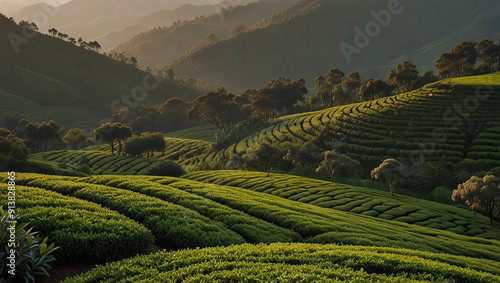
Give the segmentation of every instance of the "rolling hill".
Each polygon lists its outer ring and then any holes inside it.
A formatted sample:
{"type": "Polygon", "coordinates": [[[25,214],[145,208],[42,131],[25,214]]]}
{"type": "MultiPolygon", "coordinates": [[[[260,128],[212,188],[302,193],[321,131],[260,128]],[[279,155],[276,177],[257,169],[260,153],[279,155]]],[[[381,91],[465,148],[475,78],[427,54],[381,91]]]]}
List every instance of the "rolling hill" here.
{"type": "Polygon", "coordinates": [[[0,17],[0,59],[2,63],[0,67],[0,91],[2,116],[11,115],[19,117],[29,116],[37,121],[54,120],[67,129],[75,127],[92,128],[128,104],[137,107],[139,103],[151,106],[160,104],[169,98],[177,96],[189,100],[201,94],[196,90],[182,86],[169,80],[157,80],[150,75],[130,65],[118,62],[98,53],[90,51],[53,37],[37,33],[33,38],[23,40],[21,28],[3,17],[0,17]],[[135,88],[144,89],[144,84],[148,89],[145,94],[138,95],[131,92],[135,88]],[[12,45],[10,41],[15,39],[16,44],[12,45]]]}
{"type": "Polygon", "coordinates": [[[265,173],[233,170],[213,171],[196,171],[181,177],[188,179],[206,183],[237,187],[281,197],[286,199],[347,212],[402,222],[436,229],[445,230],[465,235],[490,238],[500,240],[500,230],[490,229],[488,217],[477,215],[471,211],[449,205],[441,204],[402,195],[392,198],[385,192],[373,189],[346,185],[302,177],[278,174],[267,177],[265,173]]]}
{"type": "Polygon", "coordinates": [[[101,1],[75,0],[55,8],[49,0],[41,3],[37,2],[14,13],[7,13],[8,16],[12,16],[16,19],[27,19],[43,26],[43,33],[49,28],[54,28],[75,38],[81,37],[87,41],[93,41],[99,39],[105,51],[113,47],[118,43],[126,40],[138,33],[159,26],[168,26],[178,20],[188,20],[206,14],[213,14],[230,5],[222,1],[199,0],[183,1],[178,0],[172,1],[146,0],[147,1],[131,0],[122,1],[110,0],[101,1]],[[50,15],[47,22],[40,17],[34,17],[41,11],[50,15]],[[138,32],[130,34],[133,30],[138,32]]]}
{"type": "Polygon", "coordinates": [[[208,153],[200,159],[205,164],[229,157],[234,154],[243,154],[247,148],[262,139],[267,138],[277,143],[288,141],[301,144],[319,136],[328,126],[334,139],[343,141],[342,152],[359,161],[366,168],[374,168],[387,158],[400,158],[411,171],[427,161],[440,163],[444,166],[454,166],[462,164],[475,172],[490,169],[500,165],[500,153],[499,132],[500,121],[497,111],[500,106],[500,72],[492,74],[443,80],[411,92],[366,102],[336,107],[318,111],[293,115],[279,118],[273,125],[243,139],[239,142],[217,152],[208,153]]]}
{"type": "MultiPolygon", "coordinates": [[[[500,72],[490,74],[442,80],[411,92],[370,101],[281,117],[273,121],[270,126],[243,138],[238,142],[220,150],[214,150],[210,145],[216,135],[220,135],[215,127],[207,126],[193,128],[167,134],[167,149],[164,154],[156,154],[157,158],[172,159],[184,167],[188,172],[218,168],[223,168],[233,155],[243,155],[248,148],[262,139],[268,139],[274,143],[291,142],[297,144],[303,144],[320,136],[328,127],[333,139],[342,140],[342,153],[359,161],[366,170],[377,167],[385,158],[400,158],[410,170],[418,170],[420,165],[430,162],[445,167],[453,167],[460,166],[471,173],[488,170],[500,165],[500,120],[496,112],[500,105],[500,72]]],[[[93,149],[109,152],[109,145],[102,145],[93,149]]]]}
{"type": "MultiPolygon", "coordinates": [[[[475,281],[479,278],[485,282],[495,282],[500,272],[496,263],[500,258],[500,241],[460,235],[455,233],[321,207],[236,187],[228,187],[171,177],[141,176],[95,176],[82,178],[16,173],[16,184],[22,221],[29,221],[45,235],[49,235],[61,245],[59,255],[65,258],[96,256],[106,258],[115,250],[121,258],[135,252],[143,253],[152,242],[159,247],[177,251],[155,253],[100,267],[83,276],[85,283],[105,280],[134,281],[146,279],[157,282],[190,276],[210,276],[214,280],[238,276],[257,276],[253,270],[258,269],[263,279],[280,275],[273,269],[288,266],[290,275],[296,277],[302,274],[319,279],[338,275],[331,268],[359,277],[402,280],[440,280],[452,278],[475,281]],[[78,233],[71,234],[64,232],[78,221],[84,223],[78,233]],[[219,246],[211,249],[194,249],[182,251],[176,249],[219,246]],[[93,218],[81,218],[90,211],[93,218]],[[132,245],[136,240],[140,239],[141,246],[132,245]],[[234,270],[235,274],[223,272],[230,269],[234,270]],[[124,267],[116,269],[116,263],[124,267]],[[314,264],[318,270],[308,265],[314,264]],[[260,270],[267,265],[266,271],[260,270]]],[[[1,174],[0,192],[4,193],[7,189],[5,174],[1,174]]]]}
{"type": "Polygon", "coordinates": [[[182,282],[188,281],[199,282],[415,282],[495,282],[500,280],[495,262],[486,260],[479,261],[473,258],[451,256],[443,254],[417,252],[413,250],[349,246],[306,244],[290,244],[252,245],[248,244],[236,246],[165,252],[138,257],[101,266],[85,274],[68,279],[62,282],[87,282],[125,280],[140,282],[176,282],[172,278],[182,282]]]}
{"type": "Polygon", "coordinates": [[[402,3],[395,14],[390,14],[390,20],[383,22],[384,27],[377,23],[375,13],[387,10],[387,2],[363,0],[349,1],[304,0],[292,6],[272,15],[256,24],[250,31],[231,38],[220,40],[215,44],[190,52],[169,62],[165,67],[172,69],[182,77],[206,77],[219,79],[227,89],[234,91],[250,88],[258,88],[278,77],[303,78],[312,86],[314,78],[333,68],[338,68],[347,73],[359,71],[363,79],[374,78],[385,78],[391,69],[404,60],[411,60],[421,71],[434,69],[434,63],[442,52],[446,52],[463,41],[477,41],[488,38],[496,41],[500,16],[500,4],[493,0],[470,1],[462,0],[456,1],[452,0],[436,1],[427,0],[402,3]],[[366,27],[373,29],[367,37],[366,27]]]}
{"type": "Polygon", "coordinates": [[[103,50],[107,51],[113,48],[120,43],[128,40],[136,35],[151,29],[161,27],[167,27],[178,21],[190,20],[200,16],[213,14],[218,12],[218,4],[210,5],[198,5],[186,4],[171,10],[165,10],[157,12],[138,18],[118,18],[114,20],[114,26],[109,26],[108,19],[102,18],[96,20],[89,23],[78,23],[70,25],[67,30],[71,34],[83,34],[87,31],[86,37],[94,38],[103,46],[103,50]],[[93,34],[88,34],[88,31],[93,31],[93,34]],[[105,33],[102,31],[108,31],[105,33]]]}
{"type": "Polygon", "coordinates": [[[293,4],[297,0],[260,0],[260,1],[241,6],[237,6],[233,8],[224,7],[220,14],[215,14],[185,22],[169,27],[153,29],[137,35],[113,48],[110,52],[125,52],[126,56],[138,58],[140,64],[144,66],[152,66],[161,67],[171,60],[185,53],[194,48],[199,48],[201,44],[205,44],[203,41],[208,34],[213,33],[219,37],[228,37],[233,28],[243,25],[249,28],[264,18],[272,14],[293,4]]]}

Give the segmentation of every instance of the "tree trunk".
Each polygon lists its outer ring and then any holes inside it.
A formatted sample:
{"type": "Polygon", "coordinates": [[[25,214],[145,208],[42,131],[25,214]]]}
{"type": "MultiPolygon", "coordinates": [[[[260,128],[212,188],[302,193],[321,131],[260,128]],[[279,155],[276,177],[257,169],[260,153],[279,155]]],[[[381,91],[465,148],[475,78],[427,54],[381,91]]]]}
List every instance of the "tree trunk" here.
{"type": "Polygon", "coordinates": [[[122,152],[122,145],[121,140],[118,140],[119,146],[119,154],[123,153],[122,152]]]}
{"type": "Polygon", "coordinates": [[[392,181],[390,184],[390,189],[391,197],[395,196],[394,195],[394,184],[392,181]]]}
{"type": "Polygon", "coordinates": [[[114,142],[112,142],[110,143],[111,149],[111,153],[114,154],[114,142]]]}
{"type": "Polygon", "coordinates": [[[272,167],[271,164],[268,168],[267,173],[267,177],[271,176],[270,175],[271,170],[272,172],[272,167]]]}
{"type": "Polygon", "coordinates": [[[333,180],[333,177],[335,172],[335,168],[334,171],[333,169],[330,175],[330,182],[334,181],[333,180]]]}

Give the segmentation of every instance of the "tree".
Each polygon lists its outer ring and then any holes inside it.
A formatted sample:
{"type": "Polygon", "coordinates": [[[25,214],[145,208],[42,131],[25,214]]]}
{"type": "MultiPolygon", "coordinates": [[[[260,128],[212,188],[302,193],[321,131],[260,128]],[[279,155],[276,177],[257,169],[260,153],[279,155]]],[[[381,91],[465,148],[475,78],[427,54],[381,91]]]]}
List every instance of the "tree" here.
{"type": "Polygon", "coordinates": [[[47,151],[50,142],[61,137],[59,135],[60,128],[55,121],[52,120],[48,122],[36,123],[30,123],[26,125],[24,130],[25,132],[25,137],[31,141],[36,152],[40,152],[47,151]]]}
{"type": "Polygon", "coordinates": [[[316,84],[315,88],[317,94],[321,99],[323,107],[329,107],[333,106],[333,94],[332,92],[336,86],[342,83],[342,79],[345,75],[343,71],[333,68],[327,72],[326,76],[318,76],[315,80],[316,84]]]}
{"type": "Polygon", "coordinates": [[[438,76],[442,78],[446,78],[461,77],[469,75],[473,73],[476,62],[478,58],[478,53],[476,49],[477,42],[463,42],[450,51],[451,52],[441,54],[439,58],[436,62],[435,66],[438,70],[438,76]]]}
{"type": "Polygon", "coordinates": [[[428,84],[438,81],[440,79],[435,75],[434,75],[433,71],[432,71],[427,70],[423,72],[422,75],[417,78],[413,83],[412,89],[418,89],[428,84]]]}
{"type": "Polygon", "coordinates": [[[324,76],[319,76],[314,80],[316,83],[315,87],[316,93],[320,98],[323,107],[330,107],[332,102],[333,102],[331,98],[331,87],[330,85],[326,83],[326,80],[324,76]]]}
{"type": "Polygon", "coordinates": [[[328,151],[324,153],[324,159],[319,165],[316,169],[317,173],[324,172],[329,178],[330,182],[332,182],[335,175],[340,175],[345,178],[346,177],[357,176],[357,172],[361,171],[361,166],[359,162],[345,155],[340,155],[333,151],[328,151]]]}
{"type": "Polygon", "coordinates": [[[244,25],[239,25],[241,26],[237,26],[233,28],[230,32],[230,37],[235,37],[242,33],[243,33],[247,31],[247,27],[244,25]]]}
{"type": "Polygon", "coordinates": [[[56,36],[58,34],[58,30],[54,28],[52,28],[48,30],[49,34],[53,36],[56,36]]]}
{"type": "Polygon", "coordinates": [[[350,102],[355,102],[359,93],[359,89],[361,85],[361,80],[360,76],[358,72],[354,72],[350,74],[349,74],[347,78],[342,83],[347,93],[349,94],[350,98],[350,102]]]}
{"type": "Polygon", "coordinates": [[[312,95],[308,100],[308,102],[310,110],[315,110],[320,109],[321,105],[321,97],[320,99],[319,95],[312,95]]]}
{"type": "Polygon", "coordinates": [[[161,133],[153,133],[155,134],[147,133],[143,133],[141,136],[133,138],[125,144],[125,153],[134,157],[142,156],[146,152],[146,158],[154,157],[154,151],[163,152],[165,151],[166,145],[164,137],[161,133]]]}
{"type": "Polygon", "coordinates": [[[314,145],[313,143],[309,142],[299,145],[292,143],[287,142],[281,147],[285,149],[286,153],[282,159],[289,161],[296,167],[297,171],[300,171],[304,173],[308,170],[306,169],[314,168],[314,164],[316,164],[321,161],[321,155],[319,152],[319,148],[314,145]]]}
{"type": "Polygon", "coordinates": [[[204,37],[203,41],[203,45],[212,45],[216,43],[219,39],[215,33],[210,33],[204,37]]]}
{"type": "Polygon", "coordinates": [[[477,72],[483,74],[487,73],[491,73],[499,70],[500,56],[500,46],[496,44],[492,41],[488,39],[482,39],[476,46],[479,51],[479,55],[482,59],[482,63],[476,68],[477,72]]]}
{"type": "Polygon", "coordinates": [[[123,153],[122,152],[122,141],[132,136],[132,128],[128,126],[120,124],[121,123],[116,123],[116,127],[114,131],[114,133],[115,137],[118,142],[119,146],[119,154],[123,153]]]}
{"type": "Polygon", "coordinates": [[[393,87],[388,84],[384,81],[379,79],[375,80],[371,79],[361,86],[359,92],[360,98],[361,98],[366,101],[384,97],[390,96],[393,89],[393,87]]]}
{"type": "Polygon", "coordinates": [[[274,166],[282,160],[284,154],[280,147],[271,143],[268,139],[259,141],[250,147],[246,150],[245,162],[248,166],[267,172],[267,177],[269,177],[272,170],[274,166]]]}
{"type": "Polygon", "coordinates": [[[293,112],[294,106],[299,102],[305,103],[304,95],[308,93],[304,79],[298,79],[293,82],[287,78],[281,78],[281,77],[268,83],[265,87],[258,90],[249,92],[249,98],[251,102],[251,107],[258,116],[264,119],[270,119],[293,112]]]}
{"type": "Polygon", "coordinates": [[[414,82],[418,77],[419,72],[417,70],[415,65],[408,61],[404,61],[403,63],[399,64],[395,70],[391,70],[387,80],[391,85],[395,85],[398,89],[400,94],[402,93],[410,91],[414,82]]]}
{"type": "Polygon", "coordinates": [[[135,66],[136,66],[138,62],[136,58],[137,57],[131,57],[130,60],[131,64],[135,66]]]}
{"type": "Polygon", "coordinates": [[[472,210],[482,213],[489,217],[491,225],[495,219],[499,219],[500,215],[500,178],[496,177],[493,175],[487,175],[486,177],[480,178],[476,176],[471,177],[468,181],[457,186],[459,187],[453,191],[452,200],[457,201],[463,200],[472,210]]]}
{"type": "Polygon", "coordinates": [[[68,39],[69,42],[73,44],[76,44],[76,39],[72,37],[68,39]]]}
{"type": "Polygon", "coordinates": [[[80,145],[88,140],[84,132],[79,128],[73,128],[75,129],[70,129],[62,138],[64,142],[74,150],[79,149],[79,145],[80,145]]]}
{"type": "Polygon", "coordinates": [[[120,123],[106,123],[99,127],[94,131],[94,139],[97,141],[103,140],[110,145],[111,149],[111,153],[114,154],[114,143],[118,140],[120,147],[120,153],[122,150],[121,145],[121,141],[131,136],[132,132],[131,128],[120,123]]]}
{"type": "Polygon", "coordinates": [[[22,140],[17,137],[9,131],[3,128],[0,128],[0,170],[5,171],[10,171],[14,169],[19,165],[23,164],[27,161],[29,150],[25,145],[22,140]]]}
{"type": "Polygon", "coordinates": [[[220,88],[215,91],[211,91],[204,95],[199,97],[192,103],[190,108],[187,113],[188,120],[198,120],[201,122],[205,121],[215,125],[219,128],[226,130],[232,125],[246,118],[247,117],[243,117],[237,102],[235,100],[236,96],[223,88],[220,88]]]}
{"type": "Polygon", "coordinates": [[[344,78],[345,74],[345,73],[338,69],[334,68],[333,68],[329,70],[326,76],[327,83],[331,86],[331,88],[335,87],[337,85],[342,83],[342,79],[344,78]]]}
{"type": "Polygon", "coordinates": [[[397,160],[393,159],[386,159],[376,168],[371,171],[371,177],[376,180],[381,181],[387,182],[390,188],[391,196],[394,196],[394,188],[395,184],[404,180],[408,175],[408,168],[403,165],[402,163],[397,160]]]}
{"type": "Polygon", "coordinates": [[[332,92],[333,105],[343,105],[348,103],[349,101],[349,95],[344,89],[342,85],[343,84],[337,84],[334,88],[332,92]]]}

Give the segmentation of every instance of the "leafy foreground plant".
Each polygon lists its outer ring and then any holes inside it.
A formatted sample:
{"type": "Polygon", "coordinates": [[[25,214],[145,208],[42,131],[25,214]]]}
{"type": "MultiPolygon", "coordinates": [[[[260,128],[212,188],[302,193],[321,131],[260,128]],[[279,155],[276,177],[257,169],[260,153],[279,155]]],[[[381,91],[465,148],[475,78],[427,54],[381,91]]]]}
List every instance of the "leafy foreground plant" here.
{"type": "Polygon", "coordinates": [[[133,258],[98,267],[82,275],[65,280],[64,282],[234,282],[403,282],[499,282],[500,269],[495,261],[404,249],[373,247],[327,245],[295,243],[275,243],[270,245],[262,244],[255,245],[249,244],[234,246],[163,252],[133,258]]]}
{"type": "Polygon", "coordinates": [[[54,243],[47,245],[48,238],[41,240],[38,236],[34,236],[39,232],[32,232],[33,228],[26,229],[29,223],[20,224],[16,222],[15,231],[15,271],[14,275],[8,273],[10,261],[9,256],[11,256],[10,250],[14,248],[8,246],[11,233],[8,229],[10,226],[9,219],[13,222],[20,216],[18,215],[10,219],[10,215],[0,207],[0,216],[1,214],[0,225],[1,229],[0,234],[0,243],[3,248],[0,252],[0,274],[2,274],[0,282],[35,282],[35,276],[50,276],[47,271],[52,268],[48,263],[55,260],[54,256],[50,255],[59,247],[54,247],[54,243]]]}

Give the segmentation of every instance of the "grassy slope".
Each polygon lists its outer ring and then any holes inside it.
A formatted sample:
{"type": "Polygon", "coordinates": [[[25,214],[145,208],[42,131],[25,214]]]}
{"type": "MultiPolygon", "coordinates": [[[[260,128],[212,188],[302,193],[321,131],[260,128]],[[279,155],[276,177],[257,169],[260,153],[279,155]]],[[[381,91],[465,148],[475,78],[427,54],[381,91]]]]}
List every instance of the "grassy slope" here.
{"type": "MultiPolygon", "coordinates": [[[[39,34],[24,44],[19,44],[19,53],[15,53],[8,39],[7,34],[23,35],[21,29],[6,19],[0,18],[0,59],[2,63],[0,67],[0,97],[3,102],[0,107],[2,114],[14,113],[32,116],[37,121],[52,119],[59,123],[66,128],[79,127],[83,128],[95,126],[101,119],[110,117],[113,112],[119,110],[112,107],[112,102],[117,99],[121,100],[121,95],[130,95],[134,87],[143,85],[143,80],[148,74],[128,65],[114,61],[101,54],[83,49],[53,37],[39,34]]],[[[197,97],[198,92],[164,80],[158,87],[147,92],[146,99],[140,102],[150,106],[159,104],[171,97],[177,96],[188,100],[197,97]]],[[[125,107],[121,102],[118,106],[125,107]]]]}
{"type": "Polygon", "coordinates": [[[414,198],[402,195],[397,195],[393,198],[386,192],[365,188],[333,183],[309,178],[277,174],[273,174],[269,177],[265,177],[267,173],[242,171],[235,171],[197,171],[184,176],[182,178],[214,184],[232,186],[273,195],[287,199],[348,212],[407,223],[432,228],[445,230],[460,234],[490,238],[500,240],[500,230],[491,228],[487,217],[472,212],[464,209],[452,206],[414,198]]]}
{"type": "Polygon", "coordinates": [[[498,267],[495,262],[441,254],[425,253],[402,249],[306,244],[290,244],[250,245],[244,245],[221,248],[211,248],[157,253],[108,264],[97,268],[83,275],[69,279],[63,282],[89,282],[121,280],[125,282],[188,282],[339,282],[333,280],[341,280],[343,282],[493,282],[500,280],[498,267]]]}
{"type": "Polygon", "coordinates": [[[194,127],[186,129],[173,132],[166,133],[165,136],[169,138],[191,139],[196,140],[200,140],[208,142],[214,142],[222,136],[222,130],[214,125],[204,125],[202,126],[194,127]]]}
{"type": "MultiPolygon", "coordinates": [[[[320,282],[338,277],[357,281],[378,279],[383,281],[442,280],[456,279],[469,281],[496,282],[500,273],[497,263],[500,258],[500,242],[458,235],[453,233],[318,207],[244,189],[214,185],[176,178],[127,176],[99,176],[83,178],[30,174],[18,174],[16,180],[23,192],[35,191],[40,192],[46,190],[61,193],[67,197],[52,193],[45,194],[59,198],[59,206],[64,206],[64,202],[76,203],[75,198],[96,203],[134,219],[148,228],[155,236],[157,244],[163,247],[198,247],[220,245],[229,245],[239,242],[288,242],[293,241],[328,244],[335,243],[344,246],[293,243],[264,245],[245,245],[158,253],[100,267],[83,276],[79,282],[92,282],[110,279],[125,282],[134,282],[147,279],[154,282],[168,282],[193,276],[199,279],[214,282],[230,278],[236,281],[249,278],[282,282],[306,278],[320,282]]],[[[71,220],[71,214],[67,214],[66,219],[71,220]]]]}
{"type": "Polygon", "coordinates": [[[249,241],[256,229],[283,231],[271,233],[284,239],[272,238],[266,242],[298,240],[314,243],[328,243],[403,248],[496,260],[500,260],[500,241],[464,236],[445,231],[334,210],[284,199],[279,197],[239,188],[220,186],[176,178],[123,176],[99,176],[84,178],[66,177],[32,174],[17,174],[16,184],[28,187],[32,186],[57,192],[81,199],[97,203],[137,220],[151,230],[157,239],[157,244],[164,247],[190,247],[233,244],[242,240],[249,241]],[[167,223],[176,227],[165,230],[167,223]],[[263,223],[256,226],[255,218],[263,223]],[[232,218],[236,215],[241,215],[240,219],[232,218]],[[212,233],[213,238],[205,238],[212,233]],[[188,233],[186,227],[192,231],[188,233]]]}
{"type": "MultiPolygon", "coordinates": [[[[135,158],[122,155],[112,155],[108,152],[92,150],[94,151],[59,150],[61,151],[54,151],[37,153],[30,156],[30,160],[48,162],[52,162],[74,170],[81,170],[81,166],[88,165],[89,174],[93,174],[97,175],[104,174],[131,175],[146,175],[156,160],[155,159],[135,158]]],[[[54,174],[61,175],[58,171],[58,167],[54,167],[54,174]]]]}
{"type": "Polygon", "coordinates": [[[427,161],[444,161],[448,163],[457,163],[467,158],[481,163],[488,167],[500,166],[499,130],[500,118],[496,112],[500,105],[500,72],[488,75],[444,80],[412,92],[371,101],[336,107],[314,112],[298,114],[280,118],[274,126],[264,129],[217,153],[203,159],[206,163],[223,155],[227,157],[236,153],[240,154],[257,141],[265,137],[277,142],[288,140],[300,144],[318,136],[328,122],[332,123],[336,140],[344,139],[344,153],[358,160],[368,167],[378,165],[383,159],[401,157],[408,160],[410,156],[421,156],[427,161]],[[484,131],[475,136],[471,144],[466,144],[466,133],[477,124],[485,124],[484,131]],[[471,106],[467,111],[465,103],[474,103],[475,98],[477,102],[477,109],[471,106]],[[465,119],[458,115],[464,115],[465,119]]]}
{"type": "MultiPolygon", "coordinates": [[[[202,128],[203,130],[201,133],[197,132],[198,127],[195,127],[193,131],[189,129],[176,132],[174,132],[173,136],[194,136],[198,137],[197,139],[185,138],[165,137],[166,145],[165,151],[161,153],[157,152],[153,155],[156,158],[172,160],[183,166],[183,168],[189,171],[195,170],[197,165],[201,163],[203,158],[205,157],[205,153],[210,151],[210,142],[203,140],[202,138],[208,138],[213,131],[214,130],[202,128]]],[[[106,144],[91,147],[84,149],[87,151],[100,153],[111,154],[110,146],[106,144]]],[[[53,159],[49,157],[46,161],[53,161],[53,159]]],[[[115,173],[117,172],[108,172],[108,174],[115,173]]],[[[43,160],[43,156],[38,159],[43,160]]],[[[74,162],[79,162],[76,158],[74,162]]],[[[141,159],[143,160],[147,162],[147,159],[141,159]]]]}
{"type": "Polygon", "coordinates": [[[374,1],[330,1],[318,0],[316,1],[303,1],[264,20],[252,31],[207,47],[170,62],[167,66],[183,77],[213,77],[221,81],[228,89],[235,91],[259,87],[278,77],[303,78],[313,87],[313,79],[334,67],[342,70],[347,73],[359,71],[363,79],[372,78],[385,78],[391,69],[404,60],[411,60],[422,72],[427,69],[434,69],[434,63],[441,53],[446,52],[463,41],[477,41],[487,38],[495,40],[498,32],[493,27],[498,26],[499,3],[492,1],[483,1],[475,3],[464,0],[457,1],[449,0],[436,2],[431,0],[415,1],[411,3],[401,3],[402,13],[392,15],[391,22],[371,39],[368,47],[362,48],[347,61],[339,45],[344,42],[353,45],[356,33],[353,29],[357,27],[363,30],[367,24],[374,20],[370,13],[387,9],[387,3],[374,1]],[[430,49],[423,55],[419,55],[419,49],[435,44],[435,48],[430,49]],[[442,14],[448,14],[447,21],[442,20],[442,14]]]}
{"type": "MultiPolygon", "coordinates": [[[[257,2],[242,6],[238,6],[233,9],[227,9],[218,15],[215,10],[207,17],[186,21],[178,25],[171,26],[167,28],[156,28],[136,35],[130,39],[117,45],[111,52],[124,52],[128,57],[133,56],[138,58],[140,64],[146,66],[157,66],[157,64],[163,65],[175,58],[182,55],[196,47],[209,33],[215,33],[219,38],[228,36],[232,28],[242,25],[249,27],[266,17],[275,12],[285,8],[292,4],[290,0],[264,0],[257,2]]],[[[222,4],[218,9],[228,7],[222,4]]],[[[240,3],[232,3],[231,5],[240,5],[240,3]]]]}
{"type": "MultiPolygon", "coordinates": [[[[331,122],[337,139],[344,141],[343,152],[361,162],[368,168],[377,166],[383,159],[400,157],[407,161],[412,167],[414,162],[409,162],[409,156],[422,157],[426,161],[454,164],[469,159],[488,168],[500,166],[500,117],[496,114],[500,104],[500,72],[492,74],[459,78],[446,79],[411,92],[366,102],[330,108],[322,110],[291,115],[277,119],[272,126],[255,133],[228,147],[218,151],[208,150],[199,155],[187,158],[182,161],[193,169],[208,166],[232,155],[244,153],[248,147],[263,138],[268,138],[277,143],[286,140],[301,144],[317,137],[327,123],[331,122]],[[469,145],[466,141],[466,134],[477,125],[484,124],[483,132],[474,137],[469,145]],[[475,109],[475,98],[478,103],[475,109]],[[470,103],[470,107],[464,103],[470,103]]],[[[182,140],[170,140],[169,147],[180,148],[184,138],[197,136],[194,128],[174,133],[175,137],[182,140]]],[[[203,134],[195,138],[205,138],[203,134]]]]}

